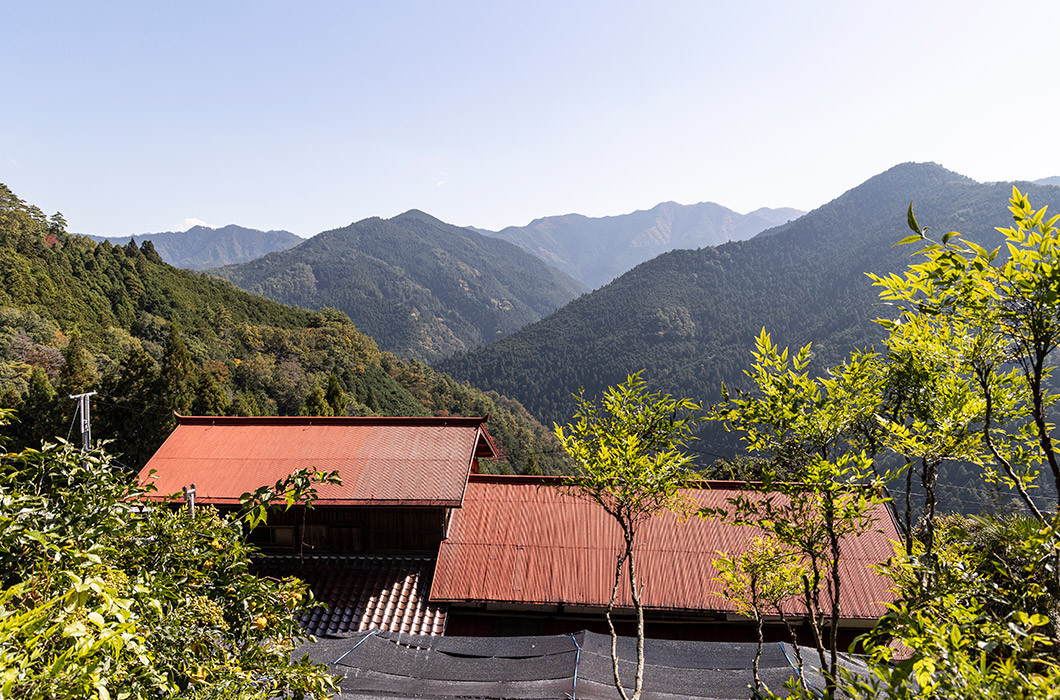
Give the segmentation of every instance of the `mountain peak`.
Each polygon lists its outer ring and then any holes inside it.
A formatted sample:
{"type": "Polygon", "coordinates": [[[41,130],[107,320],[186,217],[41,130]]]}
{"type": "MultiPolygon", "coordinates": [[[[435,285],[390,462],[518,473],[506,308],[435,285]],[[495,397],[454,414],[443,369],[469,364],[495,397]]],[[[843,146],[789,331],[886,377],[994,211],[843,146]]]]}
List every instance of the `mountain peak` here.
{"type": "Polygon", "coordinates": [[[508,227],[492,235],[515,244],[574,277],[590,287],[599,287],[637,265],[665,252],[675,249],[694,249],[722,244],[732,240],[745,240],[770,227],[797,217],[802,212],[784,216],[742,215],[717,203],[707,202],[686,205],[673,201],[664,201],[651,207],[620,215],[593,217],[576,214],[539,218],[524,227],[508,227]]]}
{"type": "Polygon", "coordinates": [[[219,270],[217,274],[254,293],[305,308],[333,307],[348,314],[360,329],[372,335],[384,350],[429,361],[488,342],[540,319],[584,291],[576,281],[509,243],[443,222],[420,210],[413,209],[386,220],[374,217],[317,235],[282,256],[268,256],[260,260],[219,270]]]}
{"type": "Polygon", "coordinates": [[[397,223],[411,221],[417,221],[440,225],[447,225],[439,219],[421,210],[413,208],[399,215],[392,217],[389,221],[397,223]]]}
{"type": "Polygon", "coordinates": [[[896,165],[863,183],[864,185],[877,181],[894,181],[900,179],[915,178],[923,184],[940,184],[954,182],[962,182],[974,184],[975,180],[950,170],[937,163],[931,162],[904,162],[896,165]]]}

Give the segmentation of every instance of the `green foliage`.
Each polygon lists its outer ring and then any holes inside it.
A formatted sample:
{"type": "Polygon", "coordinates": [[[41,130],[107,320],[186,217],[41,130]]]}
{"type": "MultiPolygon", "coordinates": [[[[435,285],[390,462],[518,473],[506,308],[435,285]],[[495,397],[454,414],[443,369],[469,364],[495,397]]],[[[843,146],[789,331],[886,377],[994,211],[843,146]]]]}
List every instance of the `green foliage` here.
{"type": "Polygon", "coordinates": [[[956,339],[952,351],[956,358],[958,379],[974,389],[984,424],[980,437],[993,458],[993,470],[989,475],[1016,489],[1030,510],[1043,519],[1027,490],[1040,486],[1039,472],[1044,464],[1051,479],[1050,491],[1060,499],[1060,463],[1053,442],[1048,414],[1060,395],[1050,387],[1049,356],[1060,343],[1060,231],[1055,227],[1060,215],[1046,219],[1046,207],[1034,210],[1026,196],[1013,186],[1009,209],[1016,225],[997,229],[1005,238],[1005,255],[1000,246],[990,251],[953,231],[943,236],[941,243],[929,240],[909,210],[909,221],[916,234],[905,240],[926,243],[923,262],[912,265],[904,275],[872,276],[883,297],[903,310],[896,322],[885,324],[892,329],[907,324],[936,339],[935,348],[948,338],[956,339]]]}
{"type": "Polygon", "coordinates": [[[433,360],[495,340],[548,314],[583,291],[579,283],[511,243],[447,224],[415,210],[387,220],[369,218],[341,229],[321,233],[296,248],[216,271],[242,288],[288,304],[306,308],[332,307],[345,312],[385,349],[405,357],[433,360]]]}
{"type": "Polygon", "coordinates": [[[0,698],[115,698],[224,697],[229,698],[328,697],[336,688],[325,667],[289,658],[302,636],[297,618],[313,604],[309,591],[299,580],[266,580],[249,573],[249,549],[241,522],[201,507],[192,519],[186,512],[144,498],[149,495],[101,451],[83,453],[64,443],[43,445],[42,449],[0,455],[0,698]]]}
{"type": "Polygon", "coordinates": [[[679,490],[691,476],[689,468],[694,458],[683,450],[692,438],[692,427],[698,419],[693,412],[701,408],[690,400],[673,398],[660,392],[648,393],[646,382],[637,373],[628,376],[625,382],[605,391],[597,404],[586,398],[584,392],[577,397],[578,408],[573,422],[564,427],[556,426],[556,436],[576,465],[575,475],[566,482],[576,495],[596,502],[626,531],[633,532],[641,522],[667,509],[682,510],[684,506],[679,490]]]}
{"type": "Polygon", "coordinates": [[[755,537],[748,548],[739,554],[729,555],[719,551],[719,557],[712,562],[718,571],[722,589],[716,594],[735,604],[736,612],[753,617],[756,623],[757,635],[756,654],[753,663],[753,675],[756,693],[762,694],[764,687],[759,674],[759,665],[764,641],[763,630],[763,619],[766,614],[776,614],[788,627],[797,658],[801,682],[803,666],[798,637],[786,618],[784,605],[801,592],[801,583],[808,574],[796,554],[776,541],[768,538],[755,537]]]}
{"type": "Polygon", "coordinates": [[[332,411],[333,415],[340,416],[346,415],[346,396],[340,380],[336,373],[332,372],[328,377],[327,390],[325,396],[326,402],[332,411]]]}
{"type": "Polygon", "coordinates": [[[78,394],[87,391],[94,384],[96,377],[92,359],[79,332],[74,331],[63,353],[64,362],[59,374],[59,391],[66,394],[78,394]]]}
{"type": "Polygon", "coordinates": [[[923,544],[917,543],[912,557],[897,555],[890,563],[889,572],[899,585],[900,598],[865,639],[874,674],[869,678],[846,676],[847,691],[856,696],[894,698],[1054,698],[1060,695],[1060,667],[1057,663],[1057,618],[1060,611],[1055,563],[1057,544],[1055,524],[1045,526],[1033,519],[1018,517],[965,520],[956,516],[939,522],[936,555],[930,561],[923,558],[923,544]],[[933,586],[925,590],[920,583],[930,577],[933,586]]]}
{"type": "Polygon", "coordinates": [[[337,470],[328,472],[299,469],[283,479],[278,481],[272,486],[262,486],[251,493],[243,493],[240,498],[241,509],[239,516],[252,529],[264,523],[270,510],[282,504],[284,512],[297,504],[301,505],[307,510],[312,509],[316,499],[315,485],[320,484],[332,484],[341,485],[341,479],[337,470]]]}
{"type": "Polygon", "coordinates": [[[613,519],[622,532],[624,546],[617,556],[612,594],[605,615],[612,637],[612,666],[615,685],[623,699],[637,700],[642,693],[644,662],[644,617],[635,565],[634,551],[639,525],[666,509],[688,516],[691,506],[679,490],[691,476],[689,469],[693,457],[683,451],[691,439],[699,405],[685,399],[675,399],[659,392],[649,392],[643,379],[637,373],[628,376],[625,382],[605,391],[598,403],[586,398],[584,392],[577,396],[578,409],[572,422],[565,427],[555,426],[557,438],[578,467],[576,473],[561,486],[577,497],[596,503],[613,519]],[[633,694],[628,696],[620,678],[616,631],[612,621],[612,613],[620,586],[623,567],[627,568],[629,589],[637,618],[637,664],[633,694]]]}
{"type": "MultiPolygon", "coordinates": [[[[884,392],[866,403],[877,403],[877,430],[869,444],[900,454],[909,470],[919,461],[928,502],[916,532],[886,567],[897,585],[897,601],[862,642],[871,662],[871,677],[831,675],[841,691],[853,696],[898,698],[1003,697],[1034,698],[1057,697],[1060,678],[1057,650],[1060,639],[1060,520],[1037,505],[1029,492],[1038,485],[1060,486],[1050,413],[1058,397],[1050,385],[1049,355],[1060,342],[1060,310],[1057,271],[1060,260],[1060,217],[1046,218],[1044,209],[1034,210],[1024,194],[1014,187],[1009,206],[1016,225],[1002,229],[1008,248],[988,250],[951,230],[938,242],[930,240],[909,206],[907,220],[914,233],[899,243],[921,243],[920,259],[904,275],[872,276],[881,296],[899,307],[898,318],[880,321],[890,334],[886,342],[890,352],[879,370],[884,392]],[[1015,489],[1026,508],[1026,517],[938,519],[932,501],[933,470],[946,459],[963,459],[982,466],[982,477],[1015,489]]],[[[864,441],[845,447],[866,455],[864,441]]]]}
{"type": "Polygon", "coordinates": [[[300,415],[307,416],[334,416],[334,410],[327,400],[323,389],[317,386],[310,393],[300,412],[300,415]]]}
{"type": "MultiPolygon", "coordinates": [[[[1003,242],[993,227],[999,207],[1007,200],[1010,185],[980,184],[931,164],[903,164],[877,176],[809,214],[752,239],[709,248],[669,252],[634,268],[608,285],[574,301],[542,321],[487,346],[437,363],[435,367],[476,386],[516,398],[544,422],[566,422],[574,408],[569,395],[581,386],[592,396],[623,380],[631,367],[651,367],[653,382],[660,390],[710,404],[720,399],[719,387],[752,389],[744,373],[746,353],[763,326],[793,349],[813,343],[808,370],[817,375],[842,362],[853,348],[878,348],[886,332],[872,321],[881,314],[880,301],[863,276],[869,269],[883,276],[904,271],[909,262],[907,247],[894,248],[896,226],[905,225],[894,216],[916,198],[919,217],[932,220],[939,230],[961,229],[964,238],[991,250],[1003,242]]],[[[979,510],[992,501],[993,486],[982,483],[974,464],[949,462],[940,466],[939,497],[947,509],[979,510]]],[[[740,447],[715,423],[701,425],[697,432],[705,451],[731,458],[740,447]]],[[[1028,185],[1035,198],[1054,207],[1060,204],[1060,189],[1028,185]]]]}
{"type": "Polygon", "coordinates": [[[19,423],[11,431],[16,447],[37,447],[43,439],[68,435],[74,408],[66,395],[88,388],[100,391],[92,401],[95,436],[113,439],[112,449],[125,467],[138,470],[172,430],[174,412],[216,415],[299,415],[314,388],[327,386],[326,402],[335,415],[491,415],[489,428],[515,470],[522,470],[532,454],[548,474],[568,468],[551,433],[516,402],[462,385],[417,364],[407,364],[383,352],[342,313],[326,307],[317,313],[295,309],[242,292],[217,279],[172,268],[162,262],[149,244],[117,246],[68,235],[59,225],[0,186],[0,387],[0,393],[18,412],[19,423]]]}
{"type": "Polygon", "coordinates": [[[782,614],[783,604],[800,592],[800,581],[805,572],[794,553],[774,540],[756,536],[745,551],[733,556],[719,551],[719,557],[712,562],[718,570],[723,589],[716,594],[735,604],[737,612],[760,620],[765,613],[782,614]]]}
{"type": "Polygon", "coordinates": [[[834,697],[838,677],[837,632],[842,613],[841,543],[873,529],[873,508],[884,500],[880,491],[885,481],[876,470],[877,414],[885,387],[881,359],[874,353],[856,353],[824,377],[812,378],[807,370],[811,350],[808,345],[791,357],[787,349],[779,349],[763,329],[757,341],[752,369],[747,372],[757,388],[755,393],[723,390],[723,402],[715,406],[710,417],[739,432],[750,451],[763,455],[773,463],[795,465],[801,477],[797,483],[780,481],[766,468],[763,481],[728,498],[728,507],[701,514],[710,517],[725,517],[736,524],[757,527],[793,555],[806,570],[800,575],[799,590],[808,615],[826,684],[825,696],[834,697]]]}

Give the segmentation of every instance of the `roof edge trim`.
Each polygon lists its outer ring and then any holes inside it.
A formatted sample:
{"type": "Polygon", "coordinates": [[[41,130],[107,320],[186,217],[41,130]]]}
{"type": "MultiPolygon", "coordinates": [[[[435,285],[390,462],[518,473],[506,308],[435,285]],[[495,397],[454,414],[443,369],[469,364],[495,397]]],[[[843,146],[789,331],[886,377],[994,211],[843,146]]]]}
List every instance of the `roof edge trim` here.
{"type": "MultiPolygon", "coordinates": [[[[469,482],[480,483],[491,483],[515,485],[525,484],[556,486],[561,486],[574,477],[570,476],[530,475],[504,475],[472,473],[469,478],[469,482]]],[[[757,482],[729,481],[719,480],[695,479],[685,483],[681,487],[689,489],[755,491],[755,487],[762,485],[757,482]]]]}
{"type": "Polygon", "coordinates": [[[176,414],[178,425],[206,425],[229,426],[262,425],[297,425],[302,426],[357,425],[430,426],[453,426],[480,427],[487,421],[486,417],[432,417],[410,416],[334,417],[278,416],[251,417],[217,416],[187,416],[176,414]]]}

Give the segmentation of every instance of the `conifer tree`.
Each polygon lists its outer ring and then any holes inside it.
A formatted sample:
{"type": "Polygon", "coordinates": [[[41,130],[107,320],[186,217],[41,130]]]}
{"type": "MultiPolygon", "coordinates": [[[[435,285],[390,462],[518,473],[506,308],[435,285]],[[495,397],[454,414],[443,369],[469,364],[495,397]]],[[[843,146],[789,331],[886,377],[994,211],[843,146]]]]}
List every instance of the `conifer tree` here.
{"type": "Polygon", "coordinates": [[[200,376],[194,401],[192,405],[192,410],[195,415],[218,416],[227,415],[229,408],[229,401],[223,389],[214,376],[207,372],[203,372],[200,376]]]}
{"type": "Polygon", "coordinates": [[[172,412],[188,413],[194,400],[194,388],[196,384],[196,372],[189,353],[177,325],[171,325],[162,360],[159,378],[159,387],[164,406],[172,412]]]}
{"type": "Polygon", "coordinates": [[[341,381],[336,372],[332,371],[328,378],[328,384],[325,396],[327,402],[333,411],[331,415],[342,416],[346,415],[346,398],[341,381]]]}
{"type": "Polygon", "coordinates": [[[155,362],[137,340],[131,344],[116,373],[103,386],[104,402],[97,412],[99,422],[94,434],[103,439],[114,439],[116,443],[114,450],[128,466],[135,467],[144,463],[151,453],[153,432],[159,422],[159,415],[151,412],[155,406],[143,403],[148,397],[157,396],[158,375],[155,362]]]}
{"type": "Polygon", "coordinates": [[[154,437],[153,444],[158,445],[172,432],[176,424],[175,414],[189,414],[195,398],[195,388],[197,384],[197,374],[186,346],[176,325],[171,325],[162,360],[158,380],[155,403],[152,408],[154,425],[154,437]]]}
{"type": "Polygon", "coordinates": [[[334,413],[326,398],[324,390],[318,385],[309,394],[300,412],[301,416],[333,416],[334,413]]]}
{"type": "Polygon", "coordinates": [[[60,371],[58,389],[60,394],[75,394],[91,391],[96,380],[94,362],[81,333],[75,329],[70,335],[69,341],[63,352],[64,363],[60,371]]]}
{"type": "Polygon", "coordinates": [[[43,369],[38,367],[33,370],[29,378],[27,394],[17,415],[18,420],[17,431],[14,431],[17,445],[23,447],[39,447],[42,441],[52,439],[62,431],[61,409],[57,394],[43,369]]]}

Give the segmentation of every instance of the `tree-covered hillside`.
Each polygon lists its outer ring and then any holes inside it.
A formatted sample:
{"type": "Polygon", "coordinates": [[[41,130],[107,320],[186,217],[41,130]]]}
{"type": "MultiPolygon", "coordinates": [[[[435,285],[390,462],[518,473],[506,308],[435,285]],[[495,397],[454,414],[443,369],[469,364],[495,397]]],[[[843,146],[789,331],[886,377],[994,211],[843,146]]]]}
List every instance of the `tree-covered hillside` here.
{"type": "MultiPolygon", "coordinates": [[[[131,239],[140,245],[149,240],[162,259],[173,266],[198,270],[245,262],[275,251],[285,250],[299,244],[303,239],[288,231],[278,230],[263,231],[232,225],[216,228],[198,225],[181,232],[167,232],[143,234],[120,238],[108,238],[112,244],[125,244],[131,239]]],[[[88,236],[99,243],[107,239],[101,236],[88,236]]]]}
{"type": "Polygon", "coordinates": [[[293,249],[215,271],[243,289],[286,303],[313,310],[329,306],[346,313],[385,349],[404,357],[413,357],[430,361],[495,340],[547,315],[584,291],[580,284],[512,244],[444,223],[414,210],[388,220],[369,218],[340,229],[321,233],[293,249]]]}
{"type": "MultiPolygon", "coordinates": [[[[515,397],[544,422],[567,422],[574,406],[571,394],[583,386],[591,397],[641,368],[653,388],[705,402],[717,401],[722,382],[743,386],[756,336],[764,326],[781,346],[797,347],[813,342],[814,362],[811,371],[821,371],[841,361],[852,348],[874,345],[884,334],[871,320],[891,313],[880,301],[865,272],[884,274],[905,269],[910,251],[892,246],[907,233],[904,213],[913,200],[920,221],[942,231],[957,229],[973,240],[1000,245],[998,212],[1006,210],[1010,184],[981,184],[932,164],[904,164],[875,177],[798,220],[763,233],[753,239],[694,251],[674,251],[642,264],[605,287],[575,301],[549,317],[489,346],[439,362],[438,368],[470,383],[515,397]]],[[[731,438],[710,427],[696,447],[707,452],[728,455],[735,449],[731,438]]],[[[1034,203],[1060,211],[1060,189],[1027,185],[1034,203]]]]}
{"type": "Polygon", "coordinates": [[[603,285],[642,262],[673,249],[692,249],[747,239],[764,230],[797,218],[804,213],[790,208],[774,209],[764,208],[742,215],[723,206],[709,202],[690,205],[666,202],[649,209],[622,215],[594,218],[573,214],[540,218],[523,227],[509,227],[490,235],[512,242],[592,288],[603,285]]]}
{"type": "Polygon", "coordinates": [[[117,246],[67,234],[60,214],[49,217],[0,185],[0,404],[18,410],[15,446],[39,444],[41,438],[70,435],[73,404],[66,396],[93,389],[100,392],[93,400],[94,438],[115,439],[114,450],[129,468],[139,468],[167,435],[173,424],[172,414],[237,415],[491,415],[489,428],[516,469],[557,470],[559,457],[552,436],[519,405],[496,394],[471,389],[418,363],[403,363],[358,330],[343,313],[327,309],[317,312],[301,310],[243,292],[218,279],[176,269],[163,262],[151,244],[117,246]]]}

